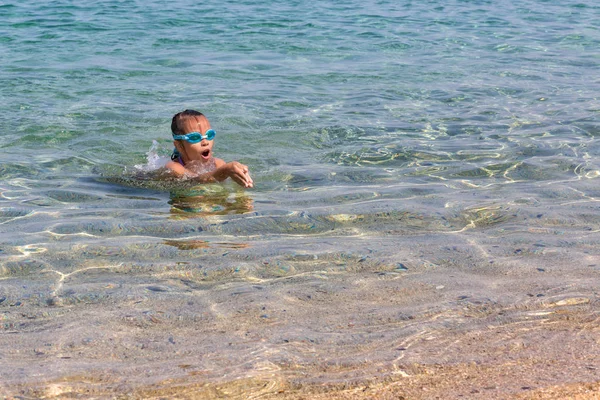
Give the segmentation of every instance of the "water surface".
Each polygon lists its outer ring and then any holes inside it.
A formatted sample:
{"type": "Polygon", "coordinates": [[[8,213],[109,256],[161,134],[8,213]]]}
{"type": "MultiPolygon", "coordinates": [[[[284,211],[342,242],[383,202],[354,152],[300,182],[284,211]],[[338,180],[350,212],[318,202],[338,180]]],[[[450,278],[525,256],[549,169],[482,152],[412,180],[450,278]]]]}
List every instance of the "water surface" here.
{"type": "Polygon", "coordinates": [[[67,376],[74,392],[89,390],[93,374],[105,388],[118,381],[122,392],[172,382],[230,382],[255,377],[278,384],[247,390],[274,394],[283,384],[341,383],[396,376],[404,363],[473,362],[471,357],[447,344],[453,334],[480,329],[493,318],[502,326],[531,323],[534,330],[552,317],[533,317],[522,310],[559,306],[590,308],[596,298],[600,220],[598,178],[600,7],[590,0],[498,2],[484,1],[415,2],[353,1],[340,4],[298,1],[286,2],[106,2],[87,4],[58,0],[40,4],[29,1],[0,4],[1,105],[0,128],[0,319],[2,330],[1,374],[8,394],[21,385],[43,388],[67,376]],[[199,186],[139,178],[139,166],[147,170],[171,152],[170,117],[187,107],[205,112],[217,133],[215,152],[219,157],[249,164],[256,188],[246,191],[232,184],[199,186]],[[407,357],[393,349],[416,347],[407,357]]]}

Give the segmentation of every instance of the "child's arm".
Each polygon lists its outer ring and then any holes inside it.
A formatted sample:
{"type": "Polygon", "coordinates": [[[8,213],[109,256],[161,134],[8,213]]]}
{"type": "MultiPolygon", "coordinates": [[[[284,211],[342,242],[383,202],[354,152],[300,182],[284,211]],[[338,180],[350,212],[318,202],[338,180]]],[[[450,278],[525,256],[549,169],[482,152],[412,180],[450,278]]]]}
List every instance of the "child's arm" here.
{"type": "Polygon", "coordinates": [[[207,174],[202,175],[211,175],[216,181],[220,182],[230,178],[243,187],[249,188],[253,187],[253,181],[249,174],[249,170],[247,166],[236,161],[234,161],[227,163],[220,159],[215,159],[217,169],[207,174]]]}
{"type": "Polygon", "coordinates": [[[247,166],[236,161],[226,163],[220,159],[215,159],[216,169],[207,173],[196,174],[177,162],[171,161],[166,164],[166,168],[170,170],[178,177],[186,177],[200,183],[212,183],[221,182],[229,178],[230,178],[240,185],[247,188],[253,187],[253,181],[251,177],[247,166]]]}

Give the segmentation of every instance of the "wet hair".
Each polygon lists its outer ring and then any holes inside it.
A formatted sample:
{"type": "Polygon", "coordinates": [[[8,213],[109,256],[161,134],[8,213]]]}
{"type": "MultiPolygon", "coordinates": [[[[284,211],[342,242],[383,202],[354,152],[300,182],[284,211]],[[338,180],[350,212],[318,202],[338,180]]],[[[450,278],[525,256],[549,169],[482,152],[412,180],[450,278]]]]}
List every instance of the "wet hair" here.
{"type": "Polygon", "coordinates": [[[184,123],[191,118],[199,117],[203,117],[205,115],[200,112],[193,110],[187,109],[174,115],[172,121],[171,126],[171,130],[174,135],[179,135],[184,134],[183,127],[184,123]]]}
{"type": "MultiPolygon", "coordinates": [[[[173,116],[171,126],[171,130],[174,135],[179,135],[184,134],[183,125],[191,118],[202,117],[205,115],[200,112],[193,110],[187,109],[183,111],[178,113],[173,116]]],[[[176,161],[180,160],[180,154],[175,148],[171,156],[171,160],[176,161]]]]}

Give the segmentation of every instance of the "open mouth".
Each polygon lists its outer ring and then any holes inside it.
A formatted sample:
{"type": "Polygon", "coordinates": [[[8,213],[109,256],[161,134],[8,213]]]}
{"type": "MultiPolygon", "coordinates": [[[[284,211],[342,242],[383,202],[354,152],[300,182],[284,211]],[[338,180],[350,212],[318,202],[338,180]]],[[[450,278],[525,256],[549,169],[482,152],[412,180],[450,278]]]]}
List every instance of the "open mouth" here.
{"type": "Polygon", "coordinates": [[[208,149],[204,150],[201,154],[201,155],[204,159],[208,159],[210,156],[210,149],[208,149]]]}

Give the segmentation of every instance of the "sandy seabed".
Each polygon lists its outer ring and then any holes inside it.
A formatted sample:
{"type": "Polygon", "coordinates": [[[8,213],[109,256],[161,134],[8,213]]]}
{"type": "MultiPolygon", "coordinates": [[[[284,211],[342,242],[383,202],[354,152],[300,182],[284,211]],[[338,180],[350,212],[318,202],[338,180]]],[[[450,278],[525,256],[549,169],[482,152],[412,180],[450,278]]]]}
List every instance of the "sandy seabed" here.
{"type": "MultiPolygon", "coordinates": [[[[212,275],[186,265],[176,269],[172,262],[149,264],[122,263],[112,267],[91,267],[66,273],[42,270],[25,278],[5,278],[2,282],[0,349],[0,392],[4,398],[121,398],[404,399],[600,399],[600,264],[590,240],[579,247],[543,247],[521,244],[515,251],[509,243],[499,247],[494,240],[454,237],[448,247],[432,236],[418,238],[414,245],[389,253],[391,258],[361,257],[359,251],[352,254],[316,252],[305,246],[308,255],[248,258],[251,251],[266,254],[257,241],[250,247],[228,247],[203,256],[205,260],[233,257],[231,274],[220,276],[224,269],[215,269],[212,275]]],[[[344,246],[359,249],[359,239],[345,239],[344,246]]],[[[394,248],[394,239],[379,239],[379,245],[394,248]]]]}
{"type": "Polygon", "coordinates": [[[438,270],[423,268],[401,273],[363,270],[352,273],[329,273],[324,270],[263,281],[233,281],[208,285],[174,277],[161,277],[161,285],[145,282],[112,285],[117,276],[90,270],[71,282],[74,291],[82,293],[91,282],[113,290],[111,297],[83,305],[72,301],[50,304],[3,304],[4,323],[0,338],[2,380],[0,390],[4,398],[151,398],[412,399],[508,398],[523,399],[600,399],[600,315],[597,291],[599,286],[598,271],[585,262],[579,267],[548,259],[544,271],[525,268],[497,268],[493,273],[475,268],[455,269],[450,276],[438,270]]]}

